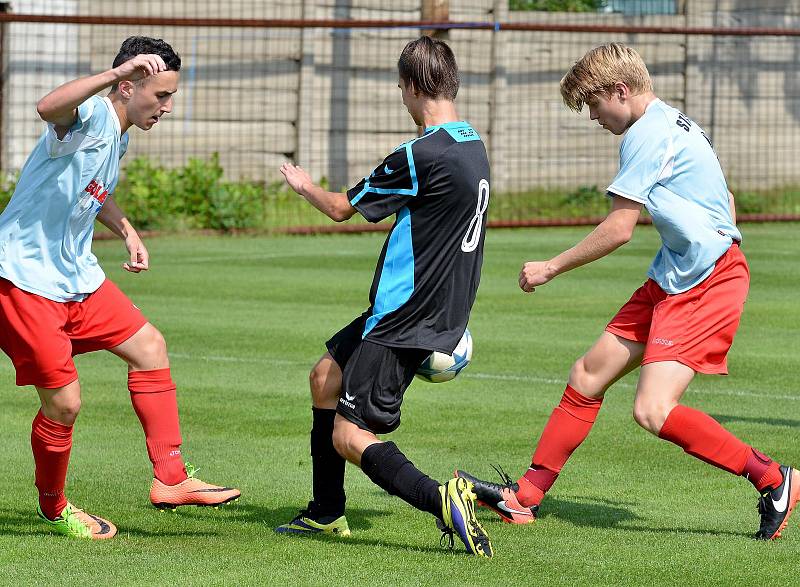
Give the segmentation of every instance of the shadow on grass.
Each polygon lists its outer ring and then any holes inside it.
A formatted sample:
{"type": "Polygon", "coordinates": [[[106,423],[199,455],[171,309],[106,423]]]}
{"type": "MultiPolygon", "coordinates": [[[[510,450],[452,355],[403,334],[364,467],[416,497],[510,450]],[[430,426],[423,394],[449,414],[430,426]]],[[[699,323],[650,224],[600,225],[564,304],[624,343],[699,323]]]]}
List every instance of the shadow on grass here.
{"type": "Polygon", "coordinates": [[[576,498],[569,498],[547,497],[538,517],[542,519],[552,516],[569,522],[578,526],[589,526],[599,528],[615,528],[620,524],[642,519],[626,506],[636,505],[628,502],[619,502],[601,498],[586,497],[576,498]]]}
{"type": "MultiPolygon", "coordinates": [[[[59,536],[54,532],[43,522],[37,516],[35,510],[21,509],[0,508],[0,536],[6,535],[21,536],[39,536],[48,535],[59,536]]],[[[184,537],[189,535],[198,537],[202,536],[209,537],[218,536],[218,533],[206,531],[183,528],[167,531],[152,530],[134,526],[124,525],[118,527],[118,535],[122,537],[128,536],[133,537],[184,537]]],[[[164,515],[181,515],[165,513],[164,515]]],[[[114,516],[109,516],[112,521],[114,516]]]]}
{"type": "Polygon", "coordinates": [[[0,535],[31,536],[35,536],[47,531],[44,525],[39,523],[35,510],[18,510],[6,508],[0,508],[0,535]]]}
{"type": "MultiPolygon", "coordinates": [[[[439,545],[440,532],[436,529],[434,519],[430,519],[430,536],[431,546],[423,546],[400,543],[380,539],[380,523],[376,523],[376,519],[395,514],[390,510],[383,510],[359,508],[349,508],[345,511],[349,527],[353,533],[350,537],[344,538],[327,534],[306,535],[290,534],[275,535],[287,540],[319,540],[336,544],[346,548],[370,546],[377,546],[412,552],[448,553],[449,549],[439,545]]],[[[299,507],[285,507],[273,508],[252,504],[238,504],[230,509],[225,519],[229,522],[242,522],[261,523],[269,527],[274,528],[291,520],[298,514],[299,507]]],[[[454,551],[464,550],[457,539],[454,551]]],[[[419,513],[414,515],[428,515],[419,513]]]]}
{"type": "MultiPolygon", "coordinates": [[[[224,516],[227,522],[237,521],[254,522],[261,523],[273,528],[288,522],[298,515],[300,507],[292,507],[286,506],[275,508],[254,504],[237,504],[226,510],[228,515],[224,516]]],[[[372,519],[390,515],[390,511],[356,508],[347,508],[346,515],[351,530],[365,530],[373,527],[372,519]]]]}
{"type": "Polygon", "coordinates": [[[637,504],[629,502],[619,502],[602,498],[588,497],[574,497],[562,498],[548,497],[543,503],[543,507],[538,517],[543,520],[551,516],[566,521],[575,525],[618,530],[628,532],[672,534],[685,534],[742,537],[749,538],[753,535],[747,532],[740,532],[702,528],[670,527],[653,527],[645,525],[634,525],[638,521],[646,520],[641,516],[637,515],[630,508],[622,506],[632,506],[637,504]]]}
{"type": "Polygon", "coordinates": [[[780,426],[793,428],[797,429],[800,425],[800,420],[796,420],[780,418],[760,417],[754,417],[731,415],[709,414],[709,415],[723,425],[729,423],[739,422],[746,423],[759,424],[771,426],[780,426]]]}

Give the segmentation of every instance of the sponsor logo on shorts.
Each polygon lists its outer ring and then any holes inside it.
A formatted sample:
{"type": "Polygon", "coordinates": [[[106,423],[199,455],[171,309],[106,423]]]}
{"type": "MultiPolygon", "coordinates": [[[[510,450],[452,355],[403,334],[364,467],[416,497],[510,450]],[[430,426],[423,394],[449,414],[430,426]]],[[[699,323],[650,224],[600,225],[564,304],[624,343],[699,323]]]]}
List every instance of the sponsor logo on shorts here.
{"type": "Polygon", "coordinates": [[[673,346],[673,341],[671,340],[658,337],[657,337],[653,339],[652,343],[658,345],[669,346],[673,346]]]}
{"type": "Polygon", "coordinates": [[[355,396],[352,396],[346,392],[345,393],[345,397],[348,401],[352,401],[351,402],[355,400],[355,396]]]}
{"type": "Polygon", "coordinates": [[[351,402],[346,400],[344,397],[340,397],[338,402],[349,408],[355,410],[356,408],[355,404],[351,402]]]}

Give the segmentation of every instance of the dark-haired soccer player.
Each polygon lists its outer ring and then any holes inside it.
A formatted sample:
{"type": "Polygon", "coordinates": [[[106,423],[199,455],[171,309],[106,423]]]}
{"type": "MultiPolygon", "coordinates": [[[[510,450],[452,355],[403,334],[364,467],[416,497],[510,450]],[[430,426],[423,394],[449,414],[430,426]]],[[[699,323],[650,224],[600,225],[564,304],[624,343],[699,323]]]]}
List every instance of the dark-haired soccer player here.
{"type": "Polygon", "coordinates": [[[119,176],[119,162],[126,150],[131,125],[147,131],[171,110],[179,79],[180,58],[165,41],[146,37],[131,37],[124,41],[110,70],[61,85],[39,101],[37,109],[47,128],[23,167],[15,192],[0,219],[0,346],[15,365],[17,386],[35,385],[42,405],[33,422],[31,438],[39,497],[38,515],[56,532],[75,537],[99,539],[112,538],[117,530],[111,522],[80,510],[67,501],[64,491],[74,423],[82,401],[73,355],[107,349],[128,363],[128,385],[134,409],[143,426],[148,454],[155,470],[149,498],[156,507],[171,508],[182,505],[219,505],[239,497],[239,490],[213,486],[187,475],[182,458],[175,383],[171,379],[165,342],[161,334],[104,274],[90,248],[96,218],[124,240],[130,258],[122,267],[133,274],[149,269],[149,256],[144,244],[112,198],[119,176]],[[106,98],[94,95],[108,87],[112,88],[106,98]]]}
{"type": "Polygon", "coordinates": [[[648,272],[648,279],[616,314],[593,346],[573,365],[563,397],[545,426],[528,470],[515,484],[509,478],[504,485],[487,483],[462,472],[456,473],[474,482],[478,499],[510,523],[532,522],[539,505],[574,450],[584,441],[594,423],[607,389],[622,376],[641,365],[633,411],[635,422],[651,433],[682,448],[687,453],[711,465],[749,480],[760,494],[758,509],[762,519],[755,538],[772,539],[779,537],[800,497],[800,471],[783,466],[733,435],[707,414],[679,403],[696,373],[727,374],[727,355],[737,329],[749,286],[749,268],[740,247],[742,236],[736,225],[734,202],[709,139],[694,121],[656,97],[645,63],[633,49],[617,43],[596,47],[579,60],[561,80],[561,93],[565,103],[576,112],[588,105],[591,119],[615,135],[625,135],[620,147],[620,170],[607,190],[613,206],[607,218],[580,243],[549,260],[525,262],[519,277],[520,288],[528,293],[563,273],[606,256],[630,240],[642,208],[646,207],[663,242],[648,272]]]}
{"type": "Polygon", "coordinates": [[[446,43],[425,36],[406,45],[398,62],[402,100],[415,122],[426,130],[422,136],[399,146],[369,175],[344,194],[328,192],[315,185],[303,169],[287,163],[280,168],[290,186],[323,213],[340,222],[358,212],[374,223],[395,214],[396,220],[381,252],[371,291],[369,309],[327,341],[327,351],[310,372],[313,406],[311,445],[313,473],[313,501],[290,522],[275,529],[279,532],[306,533],[325,532],[348,536],[350,532],[345,517],[344,458],[361,467],[374,483],[419,509],[435,515],[445,533],[457,532],[469,553],[491,557],[491,543],[474,516],[474,496],[470,483],[454,478],[441,485],[417,469],[393,442],[381,442],[375,435],[391,432],[399,426],[402,397],[421,362],[434,350],[451,353],[464,333],[478,286],[483,253],[484,228],[489,196],[489,168],[486,150],[476,130],[458,118],[454,103],[459,83],[455,58],[446,43]]]}

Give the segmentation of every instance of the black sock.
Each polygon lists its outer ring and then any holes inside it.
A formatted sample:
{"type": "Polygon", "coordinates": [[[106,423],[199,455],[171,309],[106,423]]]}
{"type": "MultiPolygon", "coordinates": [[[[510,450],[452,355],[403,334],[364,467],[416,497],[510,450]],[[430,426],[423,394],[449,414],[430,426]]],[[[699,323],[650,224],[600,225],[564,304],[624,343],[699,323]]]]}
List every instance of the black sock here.
{"type": "Polygon", "coordinates": [[[344,514],[346,498],[344,488],[345,460],[338,454],[333,445],[332,437],[336,409],[324,409],[312,407],[313,421],[311,433],[311,448],[313,480],[313,502],[311,506],[311,514],[314,519],[329,516],[336,518],[344,514]]]}
{"type": "Polygon", "coordinates": [[[361,457],[361,468],[372,481],[392,495],[396,495],[414,507],[422,511],[428,512],[441,519],[442,515],[442,504],[439,490],[440,484],[417,469],[397,447],[393,442],[371,444],[363,453],[361,457]]]}

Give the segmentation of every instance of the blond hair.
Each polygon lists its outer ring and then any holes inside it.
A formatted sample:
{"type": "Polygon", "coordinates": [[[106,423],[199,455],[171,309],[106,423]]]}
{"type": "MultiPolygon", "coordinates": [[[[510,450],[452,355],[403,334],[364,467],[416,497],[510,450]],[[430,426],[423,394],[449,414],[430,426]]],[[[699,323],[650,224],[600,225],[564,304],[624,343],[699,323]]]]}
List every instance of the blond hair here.
{"type": "Polygon", "coordinates": [[[569,71],[560,81],[560,91],[565,104],[574,111],[580,112],[584,104],[593,95],[602,93],[609,94],[616,83],[621,82],[628,86],[635,96],[653,90],[651,79],[645,63],[636,51],[620,43],[609,43],[595,48],[586,53],[569,71]]]}

